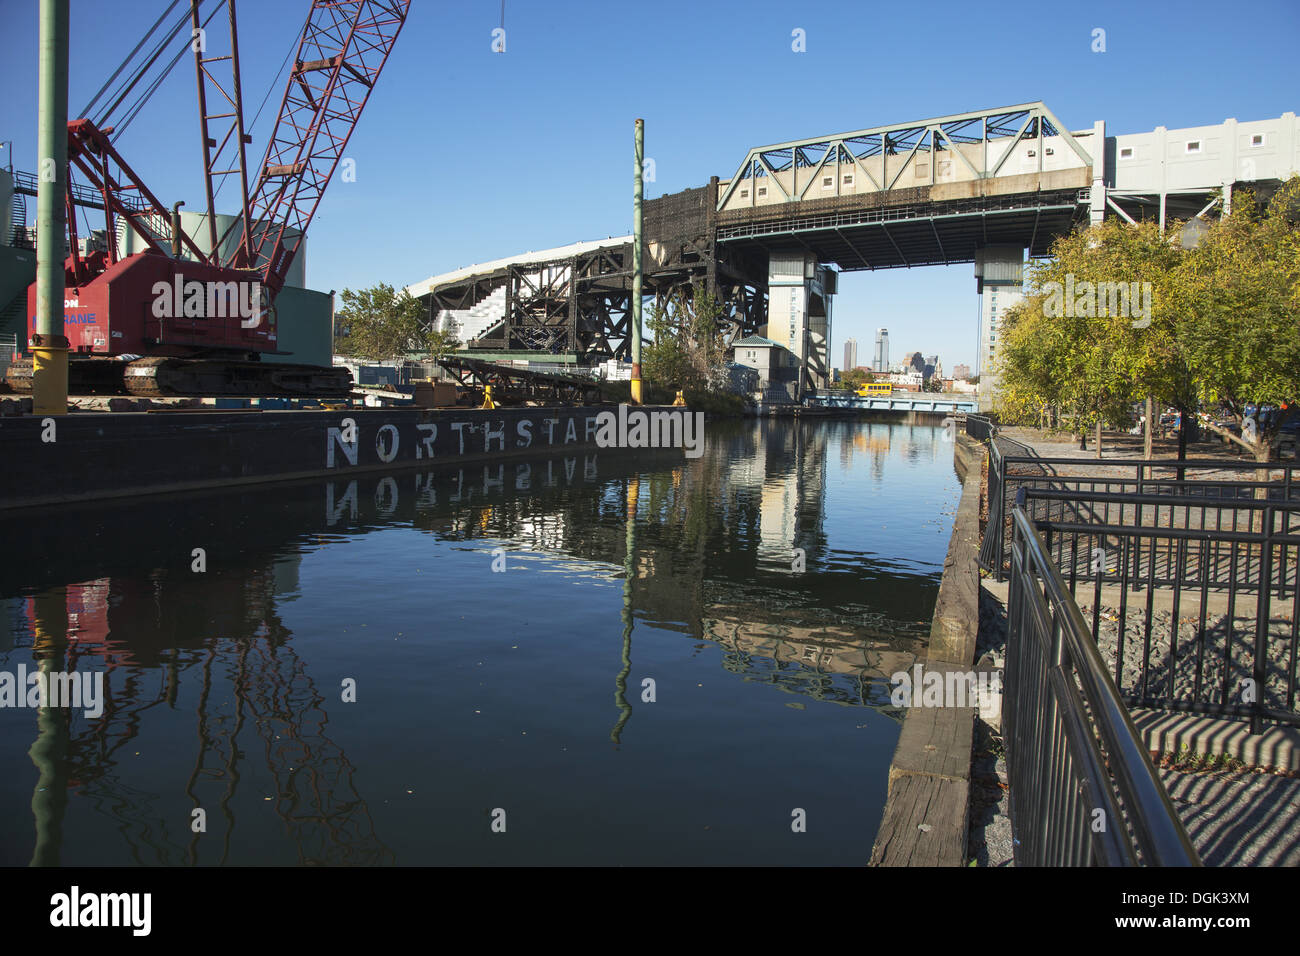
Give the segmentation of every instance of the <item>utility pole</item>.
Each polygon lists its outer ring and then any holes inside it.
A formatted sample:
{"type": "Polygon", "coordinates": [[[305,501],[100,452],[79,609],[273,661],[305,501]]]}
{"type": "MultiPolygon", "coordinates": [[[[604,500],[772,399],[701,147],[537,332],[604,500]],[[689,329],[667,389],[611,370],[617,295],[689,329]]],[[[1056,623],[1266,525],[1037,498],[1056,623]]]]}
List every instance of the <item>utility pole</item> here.
{"type": "Polygon", "coordinates": [[[642,251],[643,247],[642,220],[643,188],[644,120],[639,118],[635,122],[633,221],[633,274],[631,298],[632,316],[632,346],[631,401],[636,404],[642,404],[641,357],[643,261],[642,251]]]}
{"type": "Polygon", "coordinates": [[[40,0],[39,19],[37,256],[36,331],[29,340],[33,353],[33,410],[36,415],[62,415],[67,413],[68,370],[68,341],[64,334],[65,273],[64,269],[65,207],[67,171],[67,105],[69,0],[40,0]]]}

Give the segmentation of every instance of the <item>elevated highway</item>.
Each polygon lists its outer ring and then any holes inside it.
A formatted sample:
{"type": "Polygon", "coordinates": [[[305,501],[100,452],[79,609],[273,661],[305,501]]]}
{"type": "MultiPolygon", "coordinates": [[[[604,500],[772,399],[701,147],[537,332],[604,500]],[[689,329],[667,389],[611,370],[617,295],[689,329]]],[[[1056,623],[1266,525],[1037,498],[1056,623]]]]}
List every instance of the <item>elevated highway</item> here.
{"type": "Polygon", "coordinates": [[[978,248],[1016,244],[1034,256],[1045,255],[1052,239],[1087,216],[1086,192],[1091,184],[1098,129],[1071,134],[1042,102],[981,111],[752,148],[730,180],[718,183],[718,241],[768,252],[796,245],[843,271],[974,262],[978,248]]]}
{"type": "MultiPolygon", "coordinates": [[[[1234,188],[1249,187],[1264,197],[1300,168],[1300,131],[1293,111],[1274,119],[1109,136],[1103,121],[1073,132],[1041,101],[750,148],[730,178],[645,202],[645,291],[672,313],[674,299],[698,283],[723,305],[725,341],[755,333],[776,341],[799,357],[805,386],[822,389],[828,381],[833,299],[841,272],[973,263],[977,292],[983,297],[980,365],[992,357],[998,320],[1020,295],[1023,261],[1048,254],[1052,240],[1079,225],[1115,215],[1132,222],[1213,216],[1231,207],[1234,188]]],[[[425,303],[430,324],[458,324],[471,349],[484,353],[542,353],[585,364],[630,353],[631,236],[621,236],[502,259],[428,278],[407,288],[425,303]]]]}

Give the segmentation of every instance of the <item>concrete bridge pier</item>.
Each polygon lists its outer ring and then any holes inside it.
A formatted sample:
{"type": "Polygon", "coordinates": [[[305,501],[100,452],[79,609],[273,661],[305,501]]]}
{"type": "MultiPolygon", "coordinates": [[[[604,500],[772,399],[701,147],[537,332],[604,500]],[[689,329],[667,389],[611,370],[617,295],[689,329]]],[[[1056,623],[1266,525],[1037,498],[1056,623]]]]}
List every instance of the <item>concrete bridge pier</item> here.
{"type": "Polygon", "coordinates": [[[766,328],[761,334],[788,349],[796,356],[801,370],[795,399],[800,400],[810,389],[825,390],[830,382],[829,352],[831,332],[832,299],[837,290],[838,273],[829,266],[821,264],[815,255],[803,249],[773,250],[769,256],[768,277],[769,298],[766,328]]]}
{"type": "Polygon", "coordinates": [[[986,411],[992,408],[997,386],[997,378],[995,372],[1002,320],[1007,310],[1023,300],[1023,274],[1025,250],[1022,246],[987,246],[976,250],[975,275],[980,304],[978,371],[980,376],[977,394],[979,411],[986,411]]]}

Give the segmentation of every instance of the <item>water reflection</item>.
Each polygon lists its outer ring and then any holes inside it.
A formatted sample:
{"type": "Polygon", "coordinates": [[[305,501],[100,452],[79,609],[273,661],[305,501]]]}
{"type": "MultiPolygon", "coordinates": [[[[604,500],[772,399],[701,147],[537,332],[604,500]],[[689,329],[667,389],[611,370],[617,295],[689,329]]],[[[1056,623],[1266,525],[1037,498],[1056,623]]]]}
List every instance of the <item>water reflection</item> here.
{"type": "Polygon", "coordinates": [[[367,807],[353,784],[354,766],[327,733],[329,718],[324,701],[278,617],[275,607],[296,562],[243,569],[236,574],[217,571],[191,579],[159,569],[147,577],[117,577],[46,588],[20,604],[20,614],[31,626],[33,657],[48,671],[104,672],[104,710],[100,717],[88,721],[75,711],[51,707],[40,708],[39,733],[31,755],[41,774],[33,801],[38,836],[33,864],[57,864],[62,811],[69,788],[87,799],[96,811],[112,817],[134,863],[227,863],[243,762],[262,761],[274,792],[264,798],[281,821],[300,863],[392,863],[393,853],[376,837],[367,807]],[[192,805],[210,814],[206,833],[222,833],[216,856],[199,854],[200,834],[173,820],[157,806],[161,795],[129,786],[122,772],[156,710],[178,711],[178,690],[183,683],[196,685],[190,763],[172,767],[192,805]]]}
{"type": "MultiPolygon", "coordinates": [[[[321,594],[301,581],[304,557],[348,554],[346,548],[392,529],[412,529],[450,546],[432,582],[411,550],[357,557],[348,575],[381,582],[387,575],[447,588],[459,566],[495,549],[516,567],[545,573],[511,577],[517,602],[585,580],[619,588],[621,649],[607,679],[615,694],[607,739],[625,747],[644,688],[631,674],[641,640],[659,649],[666,633],[689,638],[697,652],[715,646],[723,672],[800,698],[878,712],[894,724],[887,676],[912,665],[926,635],[946,537],[933,500],[886,478],[891,462],[938,462],[937,495],[950,506],[955,485],[942,471],[952,452],[933,427],[762,422],[710,427],[708,454],[691,461],[669,451],[651,460],[601,452],[298,483],[199,496],[161,497],[9,517],[0,522],[5,540],[32,542],[26,553],[0,556],[0,671],[30,661],[49,671],[105,672],[105,710],[96,719],[65,709],[0,710],[6,744],[1,750],[3,810],[18,805],[15,787],[26,786],[34,832],[8,816],[0,862],[59,863],[69,830],[116,834],[79,859],[146,864],[254,862],[385,864],[398,862],[410,834],[400,825],[381,836],[361,781],[375,776],[375,760],[351,756],[330,730],[342,707],[333,672],[312,677],[312,658],[339,653],[314,631],[308,640],[285,624],[286,611],[321,594]],[[865,533],[883,506],[900,525],[890,534],[865,533]],[[194,831],[194,809],[206,813],[206,833],[194,831]],[[203,547],[206,571],[194,571],[195,547],[203,547]],[[832,451],[841,468],[828,473],[832,451]]],[[[354,653],[399,673],[409,666],[396,648],[390,661],[370,646],[354,653]]],[[[420,714],[393,714],[397,722],[418,724],[420,714]]]]}

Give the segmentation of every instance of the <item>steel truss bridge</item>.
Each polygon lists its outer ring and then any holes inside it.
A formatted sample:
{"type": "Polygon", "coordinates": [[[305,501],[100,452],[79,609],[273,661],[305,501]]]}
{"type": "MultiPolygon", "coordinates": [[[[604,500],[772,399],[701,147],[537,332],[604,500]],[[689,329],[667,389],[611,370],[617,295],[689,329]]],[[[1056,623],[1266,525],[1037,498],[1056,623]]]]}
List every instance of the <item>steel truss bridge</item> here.
{"type": "MultiPolygon", "coordinates": [[[[752,148],[729,179],[649,200],[644,205],[644,291],[670,311],[698,285],[723,305],[725,342],[759,332],[768,322],[769,264],[774,254],[812,256],[818,263],[849,271],[977,262],[983,249],[1026,250],[1031,257],[1047,256],[1052,241],[1082,223],[1117,214],[1126,219],[1205,216],[1232,183],[1276,183],[1300,166],[1295,115],[1254,123],[1155,132],[1107,138],[1103,122],[1073,133],[1041,101],[752,148]],[[1252,146],[1272,137],[1278,149],[1237,163],[1236,139],[1245,128],[1266,130],[1248,138],[1252,146]],[[1202,147],[1227,127],[1234,144],[1211,162],[1194,162],[1202,147]],[[1190,162],[1180,167],[1171,158],[1183,144],[1190,162]]],[[[456,322],[471,351],[490,353],[547,353],[582,364],[629,357],[632,241],[626,236],[515,257],[432,277],[407,289],[425,303],[429,324],[456,322]]]]}

